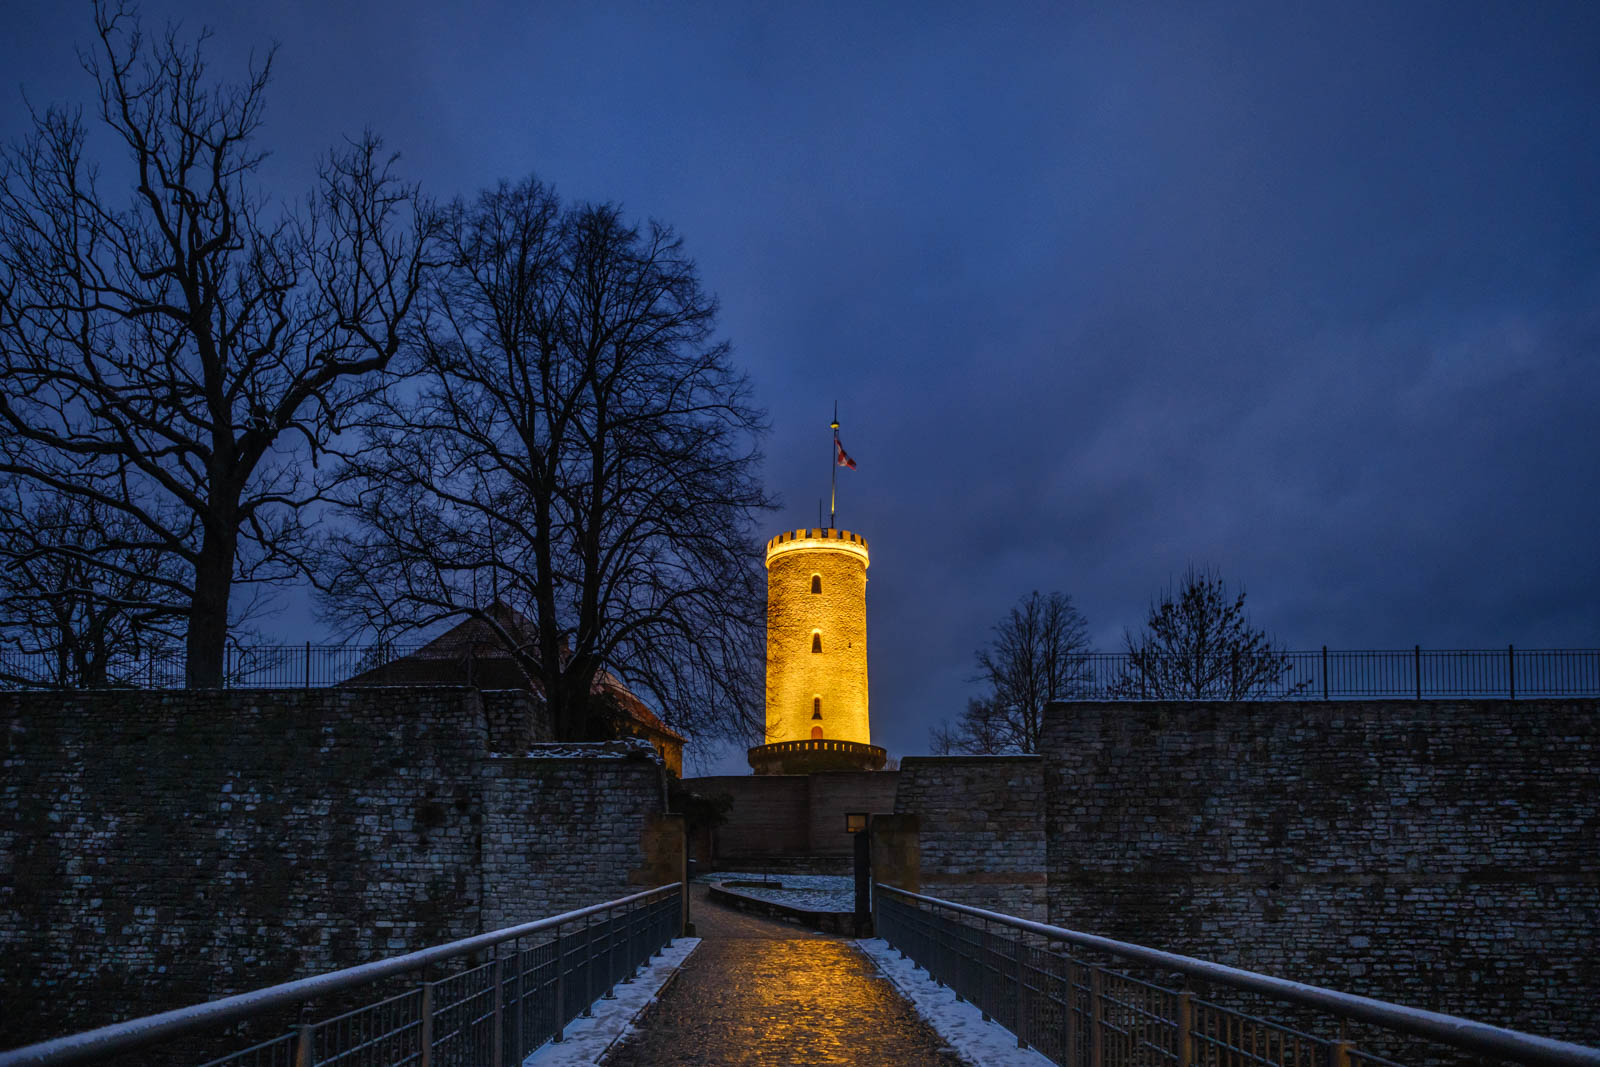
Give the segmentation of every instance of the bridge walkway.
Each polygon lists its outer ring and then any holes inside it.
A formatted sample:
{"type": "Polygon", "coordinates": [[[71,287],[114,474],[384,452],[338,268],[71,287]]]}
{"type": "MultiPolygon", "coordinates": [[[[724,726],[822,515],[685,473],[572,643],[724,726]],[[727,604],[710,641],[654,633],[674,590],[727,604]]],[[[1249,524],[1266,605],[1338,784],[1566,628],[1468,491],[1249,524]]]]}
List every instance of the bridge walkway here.
{"type": "Polygon", "coordinates": [[[605,1061],[611,1067],[630,1067],[727,1064],[744,1065],[853,1064],[865,1067],[951,1067],[964,1062],[894,989],[848,939],[821,934],[710,902],[704,886],[695,886],[690,915],[702,942],[666,989],[639,1029],[605,1061]]]}

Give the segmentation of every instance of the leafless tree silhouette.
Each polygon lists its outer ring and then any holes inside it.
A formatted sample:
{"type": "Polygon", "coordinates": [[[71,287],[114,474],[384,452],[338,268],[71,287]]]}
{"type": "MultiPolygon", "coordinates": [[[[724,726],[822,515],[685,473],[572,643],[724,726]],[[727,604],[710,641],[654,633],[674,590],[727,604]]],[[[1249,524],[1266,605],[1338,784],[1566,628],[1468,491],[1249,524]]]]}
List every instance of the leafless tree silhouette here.
{"type": "Polygon", "coordinates": [[[1127,666],[1110,687],[1110,695],[1120,699],[1235,700],[1267,695],[1293,695],[1310,685],[1309,680],[1286,686],[1283,680],[1292,668],[1289,660],[1264,631],[1251,627],[1244,611],[1245,591],[1231,598],[1221,576],[1189,567],[1179,587],[1168,589],[1152,604],[1144,630],[1137,635],[1125,631],[1127,666]]]}
{"type": "Polygon", "coordinates": [[[1068,596],[1056,591],[1044,596],[1035,590],[1015,605],[995,628],[994,642],[977,652],[978,677],[989,689],[983,698],[972,700],[955,725],[943,724],[932,729],[931,748],[937,754],[961,753],[986,754],[1038,752],[1044,709],[1050,702],[1084,695],[1089,681],[1086,623],[1068,596]]]}
{"type": "Polygon", "coordinates": [[[14,653],[0,658],[0,681],[68,688],[134,684],[146,677],[154,662],[179,647],[173,604],[183,587],[176,559],[143,541],[143,530],[120,513],[91,499],[64,494],[29,494],[12,480],[0,485],[0,648],[14,653]]]}
{"type": "Polygon", "coordinates": [[[148,40],[128,9],[95,6],[98,41],[82,62],[98,88],[98,126],[108,132],[125,165],[108,179],[86,147],[90,128],[75,110],[35,111],[32,132],[0,157],[0,468],[45,497],[61,494],[99,510],[121,537],[182,565],[159,572],[179,587],[164,605],[183,625],[189,685],[221,683],[234,583],[271,581],[291,573],[302,531],[301,510],[317,492],[308,471],[342,427],[345,414],[399,349],[423,274],[429,213],[413,191],[397,182],[377,140],[369,135],[327,159],[316,190],[300,206],[282,206],[262,194],[255,177],[265,153],[257,144],[272,56],[252,66],[242,84],[211,84],[204,59],[205,34],[185,43],[173,32],[148,40]]]}
{"type": "Polygon", "coordinates": [[[714,333],[716,308],[673,232],[659,225],[630,226],[614,206],[562,206],[551,191],[532,180],[487,192],[448,211],[444,238],[450,263],[430,288],[426,339],[405,361],[411,377],[376,404],[362,453],[351,456],[343,498],[357,530],[335,541],[327,569],[325,602],[336,621],[385,633],[467,615],[487,622],[548,702],[558,737],[585,738],[603,729],[604,710],[590,697],[597,673],[608,670],[657,701],[668,724],[702,736],[746,736],[759,725],[762,602],[753,519],[770,502],[756,479],[763,418],[714,333]]]}

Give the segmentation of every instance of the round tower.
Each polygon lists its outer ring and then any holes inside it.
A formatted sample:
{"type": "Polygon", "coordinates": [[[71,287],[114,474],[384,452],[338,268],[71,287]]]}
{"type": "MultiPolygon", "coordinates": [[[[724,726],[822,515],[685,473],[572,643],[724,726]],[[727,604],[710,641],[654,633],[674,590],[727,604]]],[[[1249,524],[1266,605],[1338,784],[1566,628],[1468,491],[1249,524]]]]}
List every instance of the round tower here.
{"type": "Polygon", "coordinates": [[[829,528],[788,531],[767,542],[768,600],[766,667],[766,743],[749,750],[749,762],[758,774],[882,768],[885,750],[871,745],[868,709],[868,681],[865,588],[869,556],[866,540],[848,531],[829,528]]]}

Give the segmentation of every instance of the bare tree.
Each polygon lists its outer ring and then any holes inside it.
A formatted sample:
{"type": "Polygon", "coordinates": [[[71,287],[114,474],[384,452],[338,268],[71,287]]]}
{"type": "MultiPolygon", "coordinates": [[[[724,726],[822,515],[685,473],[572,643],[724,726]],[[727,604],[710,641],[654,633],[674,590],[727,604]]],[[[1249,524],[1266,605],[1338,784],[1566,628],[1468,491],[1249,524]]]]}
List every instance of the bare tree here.
{"type": "Polygon", "coordinates": [[[128,10],[95,6],[98,42],[82,62],[99,89],[98,118],[125,160],[125,184],[103,178],[86,147],[88,129],[79,113],[53,109],[34,115],[34,131],[0,159],[0,471],[25,480],[33,492],[71,496],[140,529],[126,537],[181,563],[180,596],[160,602],[184,623],[188,684],[209,687],[221,683],[234,583],[269,581],[289,574],[301,531],[300,510],[315,494],[305,472],[342,426],[342,416],[399,349],[425,266],[427,214],[413,191],[397,183],[376,139],[369,136],[326,161],[318,189],[295,210],[271,203],[253,180],[264,155],[256,143],[271,63],[270,55],[238,85],[209,84],[203,54],[206,36],[185,44],[170,30],[159,40],[146,40],[128,10]]]}
{"type": "Polygon", "coordinates": [[[182,584],[174,573],[176,560],[140,541],[141,530],[117,512],[91,500],[64,494],[30,497],[13,481],[0,486],[0,648],[12,654],[0,658],[0,681],[67,688],[129,684],[148,675],[156,660],[177,648],[171,602],[182,584]]]}
{"type": "Polygon", "coordinates": [[[1004,716],[988,699],[970,699],[965,710],[953,725],[946,720],[930,729],[930,751],[936,755],[974,754],[979,755],[994,755],[1019,750],[1008,748],[1004,728],[1004,716]]]}
{"type": "Polygon", "coordinates": [[[1052,702],[1084,695],[1089,679],[1086,623],[1068,596],[1056,591],[1044,596],[1035,590],[1010,609],[1006,617],[995,627],[995,640],[977,652],[978,680],[987,684],[988,692],[983,698],[972,700],[954,727],[945,724],[934,728],[931,743],[934,752],[942,754],[958,752],[981,754],[1038,752],[1045,707],[1052,702]]]}
{"type": "Polygon", "coordinates": [[[531,180],[489,191],[448,211],[444,239],[450,263],[430,289],[427,335],[405,364],[412,377],[377,404],[362,453],[350,458],[344,500],[357,530],[337,541],[327,568],[325,604],[339,623],[385,633],[471,616],[487,623],[548,702],[557,736],[579,739],[603,730],[604,707],[590,695],[605,670],[655,697],[668,724],[706,736],[748,736],[759,716],[762,603],[753,519],[770,502],[756,479],[763,415],[749,403],[747,381],[730,366],[728,347],[713,340],[716,309],[673,233],[660,225],[631,226],[610,205],[563,208],[552,191],[531,180]]]}
{"type": "Polygon", "coordinates": [[[1284,684],[1291,667],[1289,660],[1264,631],[1252,627],[1244,611],[1245,591],[1230,598],[1223,578],[1209,571],[1197,571],[1190,566],[1178,588],[1169,588],[1152,604],[1143,633],[1124,632],[1128,665],[1110,688],[1112,696],[1130,699],[1208,700],[1236,700],[1265,695],[1292,695],[1310,683],[1284,684]]]}

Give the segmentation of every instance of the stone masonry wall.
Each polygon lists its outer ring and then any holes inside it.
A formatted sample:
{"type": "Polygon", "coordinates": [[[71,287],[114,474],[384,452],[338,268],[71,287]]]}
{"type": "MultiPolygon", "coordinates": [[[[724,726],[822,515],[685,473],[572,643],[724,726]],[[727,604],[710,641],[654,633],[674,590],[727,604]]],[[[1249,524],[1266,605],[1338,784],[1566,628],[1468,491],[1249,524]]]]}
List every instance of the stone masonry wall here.
{"type": "Polygon", "coordinates": [[[684,779],[685,786],[706,796],[727,795],[734,801],[725,823],[714,830],[715,851],[708,861],[725,869],[743,864],[756,866],[773,857],[807,857],[840,860],[853,856],[853,842],[845,827],[845,812],[892,812],[899,773],[892,771],[838,771],[796,775],[709,776],[684,779]]]}
{"type": "Polygon", "coordinates": [[[1045,729],[1050,922],[1308,982],[1568,1040],[1600,1044],[1600,702],[1592,700],[1263,703],[1077,703],[1052,706],[1045,729]]]}
{"type": "Polygon", "coordinates": [[[807,833],[809,789],[804,775],[730,775],[689,778],[683,782],[687,788],[707,796],[726,795],[733,797],[733,806],[726,823],[714,831],[715,861],[735,861],[804,854],[809,846],[807,833]]]}
{"type": "Polygon", "coordinates": [[[485,888],[483,919],[485,929],[494,929],[637,892],[655,882],[642,879],[643,842],[665,810],[665,770],[646,742],[625,741],[583,747],[603,753],[593,758],[534,756],[490,759],[484,782],[485,821],[482,872],[485,888]]]}
{"type": "Polygon", "coordinates": [[[484,712],[488,735],[488,750],[493,753],[520,754],[530,749],[533,745],[552,741],[549,716],[543,700],[524,689],[480,690],[479,696],[484,712]]]}
{"type": "Polygon", "coordinates": [[[396,687],[332,690],[0,694],[6,737],[0,816],[0,1047],[7,1047],[424,947],[627,892],[642,861],[639,825],[663,811],[660,764],[650,759],[582,758],[580,745],[565,760],[489,759],[485,708],[474,690],[396,687]]]}
{"type": "Polygon", "coordinates": [[[814,856],[851,857],[854,849],[853,837],[845,828],[846,812],[886,813],[893,811],[897,792],[898,771],[874,771],[820,772],[806,775],[808,790],[807,837],[809,853],[814,856]]]}
{"type": "Polygon", "coordinates": [[[1046,847],[1043,821],[1044,761],[1040,756],[973,756],[965,757],[905,757],[902,762],[894,812],[918,817],[921,893],[1038,921],[1046,918],[1046,847]]]}

